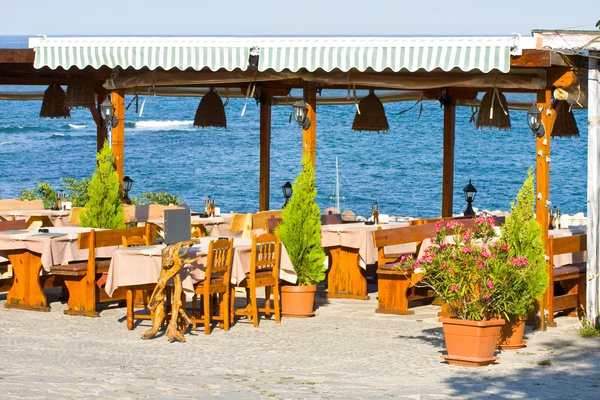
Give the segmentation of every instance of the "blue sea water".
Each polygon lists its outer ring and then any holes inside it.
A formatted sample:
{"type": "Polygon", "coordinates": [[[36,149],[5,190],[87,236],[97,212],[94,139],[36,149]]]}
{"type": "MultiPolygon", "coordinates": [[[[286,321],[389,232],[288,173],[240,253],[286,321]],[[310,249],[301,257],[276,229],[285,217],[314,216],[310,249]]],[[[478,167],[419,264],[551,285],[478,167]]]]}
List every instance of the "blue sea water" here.
{"type": "MultiPolygon", "coordinates": [[[[155,97],[147,95],[142,116],[136,114],[134,104],[126,112],[125,145],[125,174],[135,180],[130,196],[137,196],[142,192],[163,190],[177,195],[194,209],[203,208],[203,200],[210,194],[223,211],[251,212],[257,210],[259,189],[259,108],[251,98],[244,116],[240,116],[245,100],[232,98],[226,108],[228,129],[196,129],[192,123],[200,99],[155,97]]],[[[339,175],[343,209],[351,209],[360,215],[369,215],[372,202],[378,201],[381,213],[428,217],[439,216],[441,211],[443,136],[443,111],[437,102],[426,102],[419,120],[419,106],[403,114],[398,113],[413,105],[408,103],[386,103],[385,108],[390,128],[388,133],[353,132],[351,127],[356,109],[354,105],[319,106],[317,110],[317,179],[318,203],[322,209],[332,205],[335,186],[335,157],[339,157],[339,175]]],[[[73,110],[71,119],[39,119],[40,101],[0,101],[0,198],[18,197],[20,189],[31,189],[40,180],[59,186],[61,177],[90,178],[95,166],[96,129],[89,110],[73,110]]],[[[469,120],[472,109],[460,106],[457,110],[454,191],[454,213],[462,212],[466,206],[462,190],[470,178],[478,191],[474,206],[480,209],[508,210],[530,167],[535,165],[535,140],[527,126],[525,111],[510,111],[512,131],[477,130],[469,120]]],[[[587,111],[574,110],[581,137],[552,140],[551,201],[565,213],[586,212],[587,152],[587,111]]],[[[291,106],[274,106],[272,118],[271,168],[271,208],[280,208],[282,204],[281,185],[287,181],[293,181],[299,171],[302,152],[302,133],[296,125],[288,123],[291,106]]],[[[26,37],[0,37],[0,48],[27,47],[26,37]]],[[[14,87],[0,86],[0,91],[15,91],[14,87]]],[[[133,99],[127,96],[126,105],[133,99]]]]}

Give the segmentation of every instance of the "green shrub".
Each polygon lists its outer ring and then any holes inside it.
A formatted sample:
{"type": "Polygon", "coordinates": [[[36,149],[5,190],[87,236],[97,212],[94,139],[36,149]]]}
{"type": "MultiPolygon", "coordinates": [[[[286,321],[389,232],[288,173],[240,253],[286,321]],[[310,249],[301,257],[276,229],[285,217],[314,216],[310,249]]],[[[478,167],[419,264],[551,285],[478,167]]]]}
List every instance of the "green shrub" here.
{"type": "Polygon", "coordinates": [[[600,326],[594,326],[590,321],[586,319],[582,319],[581,321],[581,325],[578,331],[579,336],[583,338],[589,338],[600,337],[600,326]]]}
{"type": "Polygon", "coordinates": [[[61,189],[65,191],[65,199],[72,202],[72,206],[77,207],[84,207],[89,199],[88,190],[90,179],[84,178],[80,181],[78,181],[74,178],[61,178],[62,184],[61,189]]]}
{"type": "Polygon", "coordinates": [[[89,198],[85,205],[85,209],[80,213],[80,226],[96,228],[116,229],[125,227],[124,210],[121,195],[121,188],[119,178],[114,166],[114,158],[112,150],[105,141],[104,147],[97,155],[98,166],[89,183],[87,191],[89,198]]]}
{"type": "Polygon", "coordinates": [[[305,156],[302,162],[303,168],[293,185],[293,194],[282,214],[282,223],[278,228],[282,242],[286,248],[298,277],[298,285],[303,286],[314,285],[325,279],[326,266],[324,266],[325,254],[321,244],[321,227],[320,210],[316,202],[315,171],[309,158],[305,156]]]}
{"type": "Polygon", "coordinates": [[[47,182],[38,182],[36,189],[27,190],[23,189],[20,190],[21,196],[21,200],[32,200],[41,199],[43,203],[45,209],[55,209],[57,206],[57,202],[58,198],[57,193],[47,182]]]}
{"type": "Polygon", "coordinates": [[[131,203],[134,205],[155,204],[166,205],[177,205],[183,202],[178,196],[165,192],[161,190],[160,192],[145,192],[140,195],[140,197],[136,197],[131,199],[131,203]]]}

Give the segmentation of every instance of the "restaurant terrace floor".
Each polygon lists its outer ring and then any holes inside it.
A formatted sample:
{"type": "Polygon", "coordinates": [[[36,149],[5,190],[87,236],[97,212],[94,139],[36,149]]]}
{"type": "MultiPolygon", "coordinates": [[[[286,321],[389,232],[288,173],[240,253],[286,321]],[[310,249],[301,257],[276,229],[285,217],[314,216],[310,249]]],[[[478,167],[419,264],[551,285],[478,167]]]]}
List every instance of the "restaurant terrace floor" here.
{"type": "MultiPolygon", "coordinates": [[[[61,313],[67,305],[59,301],[60,288],[48,292],[52,313],[38,313],[4,308],[6,294],[0,294],[0,391],[3,399],[41,398],[48,399],[83,398],[91,399],[116,398],[124,399],[145,398],[178,399],[191,398],[284,399],[359,398],[380,399],[392,397],[404,399],[491,398],[596,399],[600,382],[597,372],[600,367],[600,339],[584,339],[575,334],[580,322],[575,318],[557,317],[558,327],[545,332],[526,330],[527,347],[516,351],[503,351],[499,363],[478,369],[448,366],[439,358],[444,349],[442,329],[435,316],[440,307],[430,305],[414,307],[415,314],[410,316],[376,314],[376,285],[369,284],[370,300],[319,299],[316,318],[305,319],[284,318],[277,326],[273,320],[261,320],[260,329],[254,329],[251,323],[240,321],[229,333],[218,329],[206,336],[201,329],[186,335],[187,343],[169,343],[164,336],[148,341],[141,340],[138,334],[150,326],[150,321],[143,321],[132,331],[127,330],[122,307],[104,310],[101,318],[75,318],[61,313]]],[[[237,302],[244,302],[244,293],[238,291],[237,302]]]]}

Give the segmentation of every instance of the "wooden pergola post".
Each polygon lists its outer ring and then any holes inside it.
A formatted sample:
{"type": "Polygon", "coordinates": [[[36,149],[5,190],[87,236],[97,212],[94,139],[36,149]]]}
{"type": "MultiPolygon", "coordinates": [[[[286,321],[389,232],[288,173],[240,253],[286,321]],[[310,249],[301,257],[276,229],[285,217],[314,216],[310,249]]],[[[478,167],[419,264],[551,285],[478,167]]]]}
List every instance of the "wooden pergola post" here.
{"type": "Polygon", "coordinates": [[[259,195],[259,211],[265,211],[270,209],[270,160],[271,138],[271,122],[272,96],[264,96],[260,103],[260,172],[259,195]]]}
{"type": "MultiPolygon", "coordinates": [[[[551,90],[545,90],[537,92],[537,106],[542,109],[542,122],[545,128],[545,136],[536,139],[536,220],[542,225],[542,243],[547,250],[548,240],[549,216],[550,202],[549,198],[550,178],[550,151],[551,135],[556,116],[556,111],[552,110],[551,97],[551,90]]],[[[548,303],[547,294],[543,294],[539,300],[539,308],[540,316],[538,325],[538,329],[545,330],[546,326],[545,310],[548,303]]],[[[549,267],[553,265],[550,261],[549,267]]]]}
{"type": "Polygon", "coordinates": [[[107,129],[103,119],[102,120],[100,109],[100,105],[105,98],[107,93],[105,89],[100,85],[96,89],[97,99],[96,103],[96,107],[90,109],[92,116],[97,127],[97,153],[100,152],[107,138],[107,129]]]}
{"type": "Polygon", "coordinates": [[[452,217],[453,213],[453,194],[454,172],[455,144],[455,134],[456,108],[455,103],[453,100],[450,105],[444,106],[444,120],[443,159],[443,171],[442,194],[442,217],[452,217]]]}
{"type": "Polygon", "coordinates": [[[120,182],[123,183],[124,171],[124,125],[125,107],[124,90],[116,90],[112,92],[112,100],[114,107],[114,114],[118,119],[118,125],[112,129],[112,148],[115,159],[115,163],[120,182]]]}
{"type": "MultiPolygon", "coordinates": [[[[588,185],[588,202],[587,213],[588,217],[587,238],[587,262],[586,309],[587,317],[596,327],[600,326],[599,308],[600,286],[600,270],[599,263],[600,241],[600,173],[598,169],[600,165],[600,68],[598,58],[590,57],[588,61],[588,185]]],[[[600,52],[590,52],[590,56],[600,56],[600,52]]]]}
{"type": "Polygon", "coordinates": [[[316,165],[316,128],[317,124],[316,115],[316,83],[305,83],[303,89],[303,100],[307,103],[308,109],[307,115],[311,122],[310,128],[303,130],[303,156],[309,155],[314,168],[316,165]]]}

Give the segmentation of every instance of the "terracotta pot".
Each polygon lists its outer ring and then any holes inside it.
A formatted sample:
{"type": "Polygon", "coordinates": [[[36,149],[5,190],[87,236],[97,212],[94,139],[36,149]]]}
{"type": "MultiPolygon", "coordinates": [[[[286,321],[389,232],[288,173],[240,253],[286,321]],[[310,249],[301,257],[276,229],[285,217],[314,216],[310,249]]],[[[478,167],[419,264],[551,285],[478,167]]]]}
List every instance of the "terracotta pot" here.
{"type": "Polygon", "coordinates": [[[282,315],[286,317],[303,318],[314,316],[314,304],[315,294],[317,289],[316,285],[312,285],[308,286],[281,286],[281,293],[282,315]]]}
{"type": "Polygon", "coordinates": [[[504,320],[500,319],[485,321],[472,321],[450,318],[440,318],[439,321],[443,323],[443,328],[448,356],[442,356],[449,364],[473,367],[488,365],[499,359],[499,357],[494,357],[494,353],[500,331],[505,322],[504,320]]]}
{"type": "Polygon", "coordinates": [[[506,322],[502,328],[498,340],[497,347],[502,350],[514,350],[522,348],[526,346],[526,341],[523,340],[524,333],[525,327],[525,317],[519,317],[506,322]]]}

